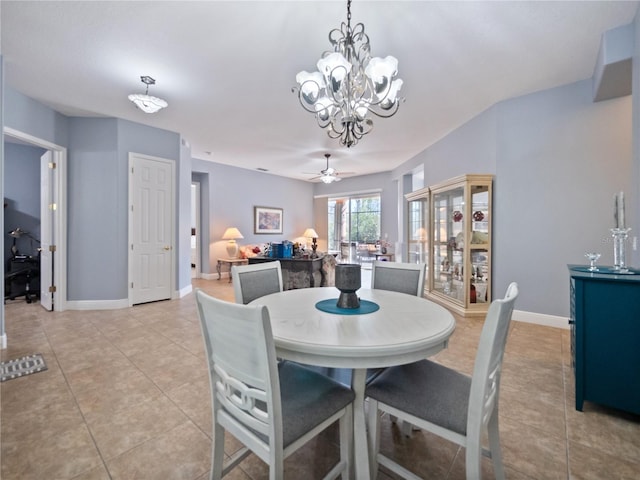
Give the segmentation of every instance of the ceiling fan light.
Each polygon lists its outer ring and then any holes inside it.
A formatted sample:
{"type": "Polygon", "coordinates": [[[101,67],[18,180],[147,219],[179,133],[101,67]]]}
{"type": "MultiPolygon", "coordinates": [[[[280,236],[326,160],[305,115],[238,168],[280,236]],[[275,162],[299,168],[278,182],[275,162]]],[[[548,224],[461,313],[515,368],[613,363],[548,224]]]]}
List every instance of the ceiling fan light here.
{"type": "Polygon", "coordinates": [[[332,175],[322,175],[321,177],[321,181],[326,184],[329,184],[335,181],[336,181],[336,177],[335,177],[332,175]]]}

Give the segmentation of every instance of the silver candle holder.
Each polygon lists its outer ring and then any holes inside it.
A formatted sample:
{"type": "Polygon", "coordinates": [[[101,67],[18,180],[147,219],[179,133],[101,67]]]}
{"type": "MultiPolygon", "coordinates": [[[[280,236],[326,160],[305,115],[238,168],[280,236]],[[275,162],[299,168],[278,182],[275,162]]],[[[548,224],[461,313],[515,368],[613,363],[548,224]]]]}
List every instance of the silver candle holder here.
{"type": "Polygon", "coordinates": [[[623,273],[627,273],[629,270],[626,264],[626,239],[631,228],[612,228],[610,230],[612,234],[614,245],[614,261],[613,270],[623,273]]]}

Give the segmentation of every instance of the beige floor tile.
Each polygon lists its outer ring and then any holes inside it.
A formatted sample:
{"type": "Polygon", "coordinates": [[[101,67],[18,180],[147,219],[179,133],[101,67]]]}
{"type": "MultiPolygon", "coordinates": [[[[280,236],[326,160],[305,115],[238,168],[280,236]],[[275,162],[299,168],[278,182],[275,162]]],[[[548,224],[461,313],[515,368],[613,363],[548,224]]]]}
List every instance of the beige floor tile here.
{"type": "Polygon", "coordinates": [[[145,402],[132,405],[128,408],[114,413],[100,414],[86,414],[86,420],[90,431],[103,458],[108,459],[115,457],[155,437],[172,429],[185,422],[187,418],[175,404],[165,396],[155,396],[145,402]]]}
{"type": "Polygon", "coordinates": [[[84,415],[99,414],[105,414],[130,408],[138,404],[143,403],[161,394],[157,386],[141,372],[137,370],[114,372],[112,378],[105,382],[99,383],[85,383],[79,387],[71,382],[71,386],[80,408],[84,415]]]}
{"type": "Polygon", "coordinates": [[[60,431],[56,435],[49,437],[38,437],[32,440],[27,444],[9,439],[3,439],[2,446],[2,480],[21,480],[62,479],[72,478],[102,464],[102,461],[85,424],[79,424],[72,428],[60,431]]]}
{"type": "Polygon", "coordinates": [[[530,426],[535,427],[556,437],[566,437],[565,416],[565,409],[563,399],[561,395],[554,396],[542,394],[540,396],[536,391],[526,390],[516,390],[511,388],[507,385],[502,385],[500,395],[500,416],[524,423],[530,426]]]}
{"type": "Polygon", "coordinates": [[[92,469],[82,473],[77,476],[72,478],[71,480],[111,480],[105,465],[101,465],[92,469]]]}
{"type": "Polygon", "coordinates": [[[51,403],[58,401],[62,402],[71,400],[72,396],[64,377],[60,371],[50,369],[45,371],[10,380],[0,384],[0,395],[2,406],[2,411],[3,419],[24,411],[37,411],[42,409],[51,403]]]}
{"type": "Polygon", "coordinates": [[[23,409],[12,412],[4,412],[2,419],[2,439],[20,444],[29,445],[43,437],[48,438],[54,438],[61,432],[84,425],[84,419],[75,401],[70,392],[59,389],[56,394],[46,395],[46,399],[38,404],[36,408],[32,403],[23,403],[23,409]]]}
{"type": "Polygon", "coordinates": [[[567,408],[567,428],[569,441],[599,450],[609,455],[634,461],[640,460],[640,416],[629,414],[594,404],[590,402],[585,402],[583,412],[576,411],[575,408],[567,408]]]}
{"type": "Polygon", "coordinates": [[[512,469],[536,479],[566,479],[568,470],[567,461],[567,449],[565,437],[557,437],[537,428],[509,419],[500,420],[500,435],[504,464],[512,469]]]}
{"type": "Polygon", "coordinates": [[[160,479],[183,480],[192,480],[204,474],[210,467],[210,440],[189,420],[172,429],[163,433],[115,458],[106,461],[107,467],[113,480],[156,480],[160,479]]]}
{"type": "Polygon", "coordinates": [[[636,461],[633,461],[610,455],[597,448],[593,448],[587,447],[575,442],[569,442],[569,449],[570,453],[569,457],[570,475],[573,480],[599,480],[603,479],[614,480],[637,480],[640,476],[640,457],[636,457],[636,461]]]}
{"type": "Polygon", "coordinates": [[[181,385],[168,391],[167,395],[183,413],[201,429],[207,436],[211,437],[212,433],[212,418],[211,403],[210,382],[207,374],[195,380],[181,385]]]}

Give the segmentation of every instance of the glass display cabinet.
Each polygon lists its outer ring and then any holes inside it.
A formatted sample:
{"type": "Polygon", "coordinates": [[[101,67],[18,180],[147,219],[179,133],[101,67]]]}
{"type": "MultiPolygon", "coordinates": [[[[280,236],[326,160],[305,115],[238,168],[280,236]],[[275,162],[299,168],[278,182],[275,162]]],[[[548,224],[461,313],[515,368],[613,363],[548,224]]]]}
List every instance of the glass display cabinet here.
{"type": "Polygon", "coordinates": [[[427,297],[449,308],[456,313],[465,316],[485,316],[491,301],[491,253],[492,175],[464,175],[430,187],[431,211],[430,245],[431,255],[429,268],[427,297]]]}
{"type": "MultiPolygon", "coordinates": [[[[405,197],[408,203],[407,232],[407,261],[410,263],[426,263],[428,267],[428,256],[429,250],[428,246],[429,210],[429,188],[424,188],[406,195],[405,197]]],[[[425,282],[426,289],[428,282],[425,282]]]]}

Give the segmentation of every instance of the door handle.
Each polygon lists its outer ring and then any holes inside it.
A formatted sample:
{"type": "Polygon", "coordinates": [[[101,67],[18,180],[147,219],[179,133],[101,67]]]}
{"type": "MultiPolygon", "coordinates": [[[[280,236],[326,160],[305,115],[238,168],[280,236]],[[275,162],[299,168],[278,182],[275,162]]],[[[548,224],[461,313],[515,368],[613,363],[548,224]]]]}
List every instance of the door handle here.
{"type": "Polygon", "coordinates": [[[171,249],[171,247],[169,246],[164,246],[164,250],[167,251],[171,249]]]}

